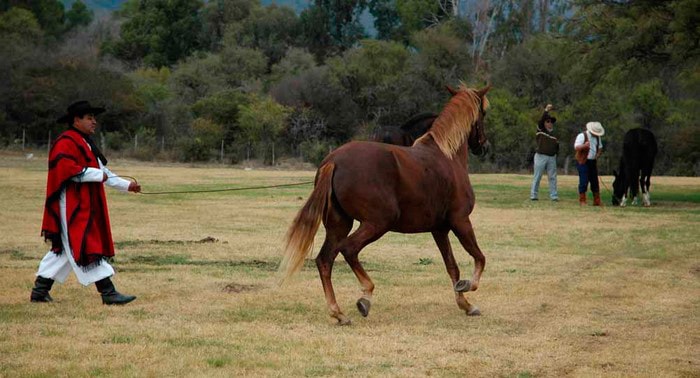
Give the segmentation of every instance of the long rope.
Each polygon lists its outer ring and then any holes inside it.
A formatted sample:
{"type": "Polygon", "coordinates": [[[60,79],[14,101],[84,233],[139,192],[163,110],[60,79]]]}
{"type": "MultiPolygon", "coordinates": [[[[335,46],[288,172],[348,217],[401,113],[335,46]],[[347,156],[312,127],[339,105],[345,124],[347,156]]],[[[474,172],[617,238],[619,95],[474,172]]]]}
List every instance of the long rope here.
{"type": "MultiPolygon", "coordinates": [[[[235,191],[252,190],[273,188],[286,187],[306,185],[315,183],[312,181],[306,181],[306,182],[272,185],[262,186],[244,187],[230,188],[218,189],[198,190],[176,191],[147,192],[140,191],[139,194],[150,195],[178,194],[203,193],[221,192],[230,191],[235,191]]],[[[120,177],[127,178],[132,180],[138,184],[138,180],[132,176],[120,175],[117,175],[109,177],[120,177]]]]}

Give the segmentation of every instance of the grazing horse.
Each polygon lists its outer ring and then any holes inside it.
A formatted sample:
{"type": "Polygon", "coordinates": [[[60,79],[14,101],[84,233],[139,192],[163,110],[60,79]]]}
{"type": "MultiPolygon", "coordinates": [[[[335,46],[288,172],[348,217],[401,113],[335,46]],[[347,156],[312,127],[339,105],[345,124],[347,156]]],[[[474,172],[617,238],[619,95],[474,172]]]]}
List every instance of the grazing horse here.
{"type": "Polygon", "coordinates": [[[400,127],[392,126],[385,126],[381,127],[371,135],[370,140],[372,141],[397,145],[404,146],[411,146],[415,141],[429,130],[437,116],[437,114],[431,113],[421,113],[414,116],[401,126],[400,127]]]}
{"type": "Polygon", "coordinates": [[[638,194],[640,186],[643,194],[643,202],[644,206],[651,206],[649,192],[651,175],[657,150],[657,145],[655,137],[651,131],[641,128],[630,129],[625,135],[623,142],[623,153],[620,160],[618,171],[613,171],[615,178],[613,182],[613,194],[612,205],[626,206],[628,190],[629,190],[633,205],[638,203],[638,194]]]}
{"type": "Polygon", "coordinates": [[[358,252],[390,231],[405,233],[431,232],[444,261],[454,289],[457,305],[468,315],[480,315],[479,309],[468,302],[463,293],[477,290],[485,264],[485,258],[477,243],[469,216],[474,207],[475,199],[468,175],[468,148],[480,148],[488,145],[484,130],[484,119],[488,101],[485,95],[490,87],[477,90],[461,85],[458,90],[452,90],[453,95],[428,132],[408,147],[372,142],[350,142],[330,153],[323,161],[317,171],[314,190],[292,223],[286,236],[286,245],[280,269],[282,283],[301,268],[312,247],[314,237],[322,220],[326,231],[325,241],[315,261],[320,275],[329,312],[342,325],[351,324],[350,320],[341,310],[336,300],[331,279],[332,268],[337,254],[341,253],[361,284],[363,294],[357,302],[357,307],[362,316],[368,316],[374,285],[358,259],[358,252]],[[475,264],[471,280],[460,280],[460,272],[452,251],[448,235],[451,230],[474,260],[475,264]],[[354,220],[359,220],[360,227],[349,236],[354,220]]]}

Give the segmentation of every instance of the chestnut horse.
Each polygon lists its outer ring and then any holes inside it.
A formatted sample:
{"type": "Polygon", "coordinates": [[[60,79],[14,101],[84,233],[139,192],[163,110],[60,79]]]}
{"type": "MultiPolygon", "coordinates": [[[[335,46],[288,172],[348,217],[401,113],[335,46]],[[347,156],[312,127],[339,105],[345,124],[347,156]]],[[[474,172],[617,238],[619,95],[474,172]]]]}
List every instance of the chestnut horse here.
{"type": "Polygon", "coordinates": [[[350,142],[330,153],[323,161],[317,171],[314,190],[295,218],[287,233],[284,255],[279,269],[282,283],[301,268],[312,247],[314,237],[322,220],[326,231],[325,240],[316,260],[330,314],[341,325],[351,324],[350,320],[341,310],[336,300],[331,279],[332,268],[337,254],[341,253],[361,284],[363,294],[357,302],[358,311],[365,317],[369,313],[374,285],[358,259],[358,255],[362,248],[380,238],[388,231],[407,233],[431,232],[443,258],[454,289],[457,305],[468,315],[480,315],[479,309],[468,302],[463,293],[477,290],[485,264],[485,258],[478,245],[469,216],[474,207],[475,200],[468,174],[468,150],[472,143],[476,147],[488,146],[483,123],[488,102],[485,96],[490,87],[477,90],[461,85],[453,95],[428,132],[408,147],[372,142],[350,142]],[[449,231],[454,232],[461,244],[474,260],[475,264],[471,280],[460,280],[460,271],[453,255],[448,236],[449,231]],[[359,220],[360,227],[349,236],[354,220],[359,220]]]}

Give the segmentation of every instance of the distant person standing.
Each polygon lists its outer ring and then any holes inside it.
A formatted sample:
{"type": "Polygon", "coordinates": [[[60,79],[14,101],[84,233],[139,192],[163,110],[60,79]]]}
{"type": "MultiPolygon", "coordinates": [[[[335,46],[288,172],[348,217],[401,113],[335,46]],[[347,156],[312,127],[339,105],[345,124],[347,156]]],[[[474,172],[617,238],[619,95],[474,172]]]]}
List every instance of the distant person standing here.
{"type": "Polygon", "coordinates": [[[96,115],[104,112],[105,108],[93,107],[86,101],[79,101],[69,106],[66,114],[56,122],[69,124],[69,129],[58,136],[49,153],[47,189],[42,226],[42,236],[53,244],[51,249],[40,262],[30,300],[34,302],[52,302],[50,291],[55,280],[64,282],[72,270],[82,285],[95,284],[104,304],[111,305],[127,304],[137,297],[118,293],[110,279],[115,272],[108,260],[114,255],[114,250],[104,188],[105,184],[125,192],[141,192],[138,184],[118,177],[106,168],[107,160],[91,138],[97,126],[96,115]]]}
{"type": "Polygon", "coordinates": [[[554,107],[549,103],[545,108],[538,125],[536,136],[536,148],[534,158],[534,175],[531,187],[530,199],[534,201],[538,200],[538,194],[540,182],[544,172],[546,171],[548,179],[550,199],[553,201],[558,201],[557,182],[557,169],[556,160],[559,149],[559,143],[556,137],[552,135],[556,118],[551,116],[549,113],[554,107]]]}
{"type": "Polygon", "coordinates": [[[593,206],[601,206],[597,160],[603,150],[602,137],[605,131],[600,122],[588,122],[584,131],[577,135],[574,146],[579,176],[579,184],[578,188],[579,198],[579,202],[581,206],[586,205],[586,193],[589,184],[594,199],[593,206]]]}

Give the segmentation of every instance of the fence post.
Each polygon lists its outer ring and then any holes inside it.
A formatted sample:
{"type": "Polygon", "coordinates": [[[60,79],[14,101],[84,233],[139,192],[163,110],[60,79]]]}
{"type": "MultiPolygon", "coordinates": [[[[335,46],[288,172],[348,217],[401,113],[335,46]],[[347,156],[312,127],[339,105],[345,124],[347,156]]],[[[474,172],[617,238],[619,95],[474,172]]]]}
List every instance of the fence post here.
{"type": "Polygon", "coordinates": [[[164,140],[164,136],[162,136],[161,139],[161,152],[164,152],[165,148],[164,147],[165,143],[164,140]]]}
{"type": "Polygon", "coordinates": [[[26,133],[26,129],[24,128],[23,128],[22,133],[22,149],[24,152],[25,148],[26,133]]]}
{"type": "Polygon", "coordinates": [[[220,160],[222,164],[224,161],[224,142],[223,138],[221,142],[220,153],[220,160]]]}
{"type": "Polygon", "coordinates": [[[48,133],[48,137],[47,150],[47,154],[50,153],[52,137],[51,139],[51,130],[49,130],[48,133]]]}
{"type": "Polygon", "coordinates": [[[135,134],[134,143],[134,150],[135,152],[138,148],[138,134],[135,134]]]}

